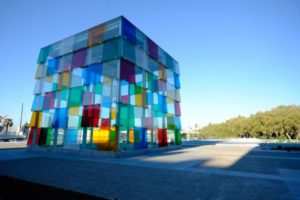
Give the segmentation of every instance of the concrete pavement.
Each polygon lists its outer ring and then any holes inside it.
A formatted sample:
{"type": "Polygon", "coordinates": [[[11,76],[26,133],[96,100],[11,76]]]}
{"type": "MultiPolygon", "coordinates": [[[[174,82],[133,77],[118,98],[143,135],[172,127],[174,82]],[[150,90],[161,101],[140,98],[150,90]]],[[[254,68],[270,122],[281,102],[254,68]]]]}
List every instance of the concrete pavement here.
{"type": "Polygon", "coordinates": [[[11,176],[31,181],[63,188],[108,198],[129,199],[300,199],[298,188],[300,181],[300,152],[268,151],[263,150],[257,145],[219,145],[206,142],[206,145],[194,146],[185,146],[180,149],[162,152],[156,152],[143,155],[114,158],[100,158],[50,153],[30,153],[23,150],[0,150],[0,175],[11,176]]]}

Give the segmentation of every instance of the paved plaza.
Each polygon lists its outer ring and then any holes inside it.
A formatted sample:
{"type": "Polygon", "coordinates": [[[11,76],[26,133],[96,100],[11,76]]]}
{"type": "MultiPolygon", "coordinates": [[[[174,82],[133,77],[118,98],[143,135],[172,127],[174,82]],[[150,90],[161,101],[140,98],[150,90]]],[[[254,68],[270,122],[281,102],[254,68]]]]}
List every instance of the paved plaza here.
{"type": "Polygon", "coordinates": [[[116,158],[103,158],[80,156],[72,154],[44,153],[28,152],[24,149],[8,149],[0,150],[0,174],[47,185],[93,195],[110,199],[273,199],[300,199],[300,151],[273,151],[263,150],[259,144],[236,144],[217,142],[201,143],[187,144],[178,149],[158,152],[151,152],[143,155],[127,156],[116,158]]]}

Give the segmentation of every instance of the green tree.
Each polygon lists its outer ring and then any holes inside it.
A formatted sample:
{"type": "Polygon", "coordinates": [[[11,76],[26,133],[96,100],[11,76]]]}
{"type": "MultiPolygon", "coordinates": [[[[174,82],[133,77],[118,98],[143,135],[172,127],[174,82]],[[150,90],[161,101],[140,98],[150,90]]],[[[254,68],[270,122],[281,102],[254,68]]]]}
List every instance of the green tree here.
{"type": "Polygon", "coordinates": [[[271,138],[280,139],[289,139],[287,140],[295,139],[300,140],[300,106],[290,105],[292,106],[280,106],[273,109],[269,111],[259,112],[249,117],[238,116],[238,117],[230,119],[223,123],[217,124],[211,124],[199,130],[199,138],[216,138],[239,137],[253,137],[271,139],[271,138]]]}
{"type": "Polygon", "coordinates": [[[27,137],[26,138],[28,137],[29,128],[29,124],[26,122],[27,123],[23,124],[22,129],[23,134],[27,137]]]}
{"type": "Polygon", "coordinates": [[[4,118],[3,125],[6,129],[6,135],[8,132],[8,128],[13,126],[13,120],[10,118],[6,118],[5,120],[4,118]]]}

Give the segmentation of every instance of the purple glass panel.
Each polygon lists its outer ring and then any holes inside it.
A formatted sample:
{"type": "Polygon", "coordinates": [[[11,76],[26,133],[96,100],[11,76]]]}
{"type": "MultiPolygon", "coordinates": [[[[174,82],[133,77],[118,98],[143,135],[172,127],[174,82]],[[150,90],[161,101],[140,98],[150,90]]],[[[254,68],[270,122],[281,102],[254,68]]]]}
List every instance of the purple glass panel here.
{"type": "Polygon", "coordinates": [[[74,53],[71,66],[72,69],[85,66],[86,62],[87,50],[85,49],[78,51],[74,53]]]}
{"type": "Polygon", "coordinates": [[[148,45],[148,49],[149,55],[155,59],[156,60],[158,60],[158,48],[156,44],[150,39],[148,37],[147,41],[148,45]]]}
{"type": "Polygon", "coordinates": [[[131,83],[135,83],[135,65],[131,62],[124,59],[121,59],[121,64],[120,75],[120,79],[122,80],[126,80],[131,83]]]}
{"type": "Polygon", "coordinates": [[[45,93],[45,96],[43,106],[43,110],[53,109],[54,108],[55,98],[55,92],[48,92],[50,93],[45,93]]]}

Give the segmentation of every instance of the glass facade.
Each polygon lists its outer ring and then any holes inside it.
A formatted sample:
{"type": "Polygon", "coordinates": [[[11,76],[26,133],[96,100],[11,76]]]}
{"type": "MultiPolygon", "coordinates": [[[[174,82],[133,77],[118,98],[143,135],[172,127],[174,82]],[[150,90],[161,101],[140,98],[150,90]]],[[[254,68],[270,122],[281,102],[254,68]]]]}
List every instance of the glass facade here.
{"type": "Polygon", "coordinates": [[[153,148],[181,144],[180,97],[179,64],[172,57],[124,17],[119,17],[45,47],[40,50],[36,75],[36,80],[30,125],[31,129],[27,145],[49,146],[69,148],[91,149],[107,151],[123,151],[153,148]]]}

